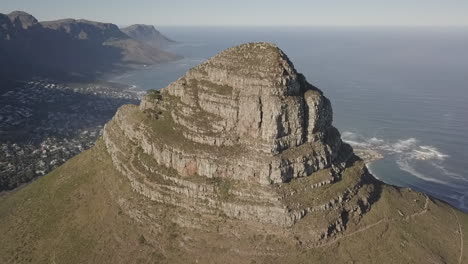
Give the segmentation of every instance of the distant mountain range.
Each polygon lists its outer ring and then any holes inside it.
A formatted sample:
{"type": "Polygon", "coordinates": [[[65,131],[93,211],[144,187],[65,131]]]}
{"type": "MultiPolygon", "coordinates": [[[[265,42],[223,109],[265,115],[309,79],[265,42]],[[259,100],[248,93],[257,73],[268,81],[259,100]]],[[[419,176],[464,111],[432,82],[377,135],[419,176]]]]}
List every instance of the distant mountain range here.
{"type": "Polygon", "coordinates": [[[18,10],[7,15],[0,13],[0,57],[2,58],[0,70],[0,76],[15,78],[29,76],[44,76],[56,78],[68,78],[72,77],[85,78],[94,78],[101,74],[128,68],[135,65],[153,64],[175,60],[178,56],[162,50],[163,44],[172,41],[159,33],[154,27],[142,25],[132,26],[125,29],[131,36],[122,31],[114,24],[83,20],[67,19],[53,21],[41,22],[29,14],[18,10]],[[148,28],[153,30],[140,30],[140,28],[148,28]]]}

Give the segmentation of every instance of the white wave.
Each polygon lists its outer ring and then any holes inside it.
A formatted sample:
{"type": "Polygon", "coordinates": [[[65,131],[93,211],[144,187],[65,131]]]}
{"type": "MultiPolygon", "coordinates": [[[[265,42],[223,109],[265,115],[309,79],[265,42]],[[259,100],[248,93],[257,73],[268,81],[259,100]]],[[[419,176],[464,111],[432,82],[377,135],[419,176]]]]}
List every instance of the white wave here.
{"type": "Polygon", "coordinates": [[[436,148],[431,146],[419,146],[419,150],[415,150],[416,153],[420,155],[418,156],[417,154],[416,158],[423,159],[431,159],[444,160],[449,157],[449,155],[442,153],[436,148]]]}
{"type": "Polygon", "coordinates": [[[443,174],[448,175],[459,180],[463,181],[468,182],[468,179],[463,177],[463,175],[447,170],[445,167],[440,164],[436,162],[432,162],[431,165],[440,170],[443,174]]]}
{"type": "Polygon", "coordinates": [[[468,182],[468,179],[464,178],[462,175],[448,171],[442,164],[450,156],[442,152],[434,146],[419,144],[419,140],[415,138],[401,139],[394,142],[389,142],[376,137],[369,138],[365,138],[355,133],[347,131],[342,132],[342,140],[356,148],[362,148],[374,150],[384,155],[394,155],[398,166],[403,170],[413,175],[418,178],[431,182],[447,185],[447,182],[436,178],[430,177],[418,171],[410,165],[416,161],[426,161],[428,165],[432,166],[440,171],[442,175],[458,180],[468,182]]]}
{"type": "Polygon", "coordinates": [[[405,151],[407,151],[415,147],[417,142],[418,141],[414,138],[408,138],[410,139],[402,140],[398,140],[396,144],[391,145],[391,150],[397,153],[401,153],[405,151]]]}
{"type": "Polygon", "coordinates": [[[369,139],[369,142],[373,144],[383,144],[384,142],[384,140],[373,137],[369,139]]]}
{"type": "Polygon", "coordinates": [[[437,179],[430,177],[429,177],[424,174],[419,172],[410,165],[409,164],[407,160],[397,160],[396,162],[397,164],[400,169],[409,173],[416,177],[421,179],[425,181],[441,184],[446,185],[452,185],[448,183],[448,182],[437,179]]]}
{"type": "MultiPolygon", "coordinates": [[[[468,193],[465,186],[468,182],[468,178],[464,175],[453,172],[447,169],[443,164],[450,156],[440,151],[437,147],[428,145],[422,144],[415,138],[400,139],[394,142],[390,142],[376,137],[366,138],[352,132],[346,131],[342,133],[342,139],[353,147],[358,148],[370,149],[376,151],[385,156],[391,155],[399,169],[406,172],[419,179],[430,183],[443,185],[448,187],[453,190],[451,197],[452,201],[456,201],[457,207],[468,212],[468,193]],[[419,164],[426,168],[434,168],[430,173],[424,173],[418,170],[419,164]],[[414,166],[418,163],[418,167],[414,166]]],[[[372,175],[378,179],[377,174],[369,169],[372,175]]]]}
{"type": "Polygon", "coordinates": [[[411,138],[399,140],[394,143],[389,143],[382,139],[374,137],[367,139],[362,138],[353,132],[346,131],[342,133],[342,137],[343,141],[355,147],[367,147],[376,151],[382,152],[386,154],[399,154],[407,156],[407,158],[411,159],[420,160],[439,160],[443,161],[450,156],[439,151],[436,147],[432,146],[424,145],[418,145],[419,141],[415,138],[411,138]]]}

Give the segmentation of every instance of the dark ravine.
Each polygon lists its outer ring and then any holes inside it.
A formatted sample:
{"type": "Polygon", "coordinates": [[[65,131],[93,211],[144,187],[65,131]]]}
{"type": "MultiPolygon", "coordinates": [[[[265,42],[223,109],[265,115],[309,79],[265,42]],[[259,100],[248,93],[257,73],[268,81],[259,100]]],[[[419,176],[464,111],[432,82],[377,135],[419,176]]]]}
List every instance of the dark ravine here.
{"type": "Polygon", "coordinates": [[[332,110],[330,102],[319,89],[308,83],[279,48],[270,43],[249,43],[228,49],[192,69],[178,80],[160,91],[150,91],[139,106],[124,105],[105,127],[102,139],[91,149],[81,154],[46,176],[17,192],[0,197],[0,261],[6,263],[34,261],[42,263],[284,263],[468,263],[467,247],[463,239],[468,230],[468,215],[422,193],[387,185],[375,179],[368,171],[363,160],[356,156],[350,146],[341,141],[339,132],[332,125],[332,110]]]}

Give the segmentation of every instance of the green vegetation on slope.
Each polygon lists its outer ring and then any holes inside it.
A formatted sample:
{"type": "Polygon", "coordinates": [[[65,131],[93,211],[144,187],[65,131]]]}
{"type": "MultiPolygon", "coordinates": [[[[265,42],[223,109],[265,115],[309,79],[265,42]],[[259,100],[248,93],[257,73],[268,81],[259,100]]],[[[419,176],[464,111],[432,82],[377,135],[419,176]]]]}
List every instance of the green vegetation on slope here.
{"type": "MultiPolygon", "coordinates": [[[[313,246],[294,243],[294,236],[308,235],[312,221],[321,220],[317,214],[308,215],[292,228],[283,230],[258,223],[216,218],[199,224],[202,228],[189,229],[175,223],[178,215],[193,214],[193,224],[203,220],[198,212],[189,212],[169,206],[151,202],[133,192],[127,179],[115,170],[101,140],[95,147],[79,155],[48,175],[19,190],[0,196],[0,263],[193,263],[196,259],[200,263],[420,263],[467,263],[467,248],[463,235],[468,233],[468,216],[438,201],[434,201],[422,194],[409,190],[383,185],[378,200],[357,224],[348,223],[347,231],[323,244],[313,246]],[[267,254],[262,251],[266,246],[274,250],[267,254]]],[[[218,178],[212,183],[218,186],[221,197],[229,196],[229,187],[218,178]]],[[[296,185],[294,180],[287,184],[296,185]]]]}
{"type": "Polygon", "coordinates": [[[122,183],[123,177],[115,177],[120,174],[112,167],[110,158],[106,152],[102,142],[98,142],[94,148],[77,156],[62,166],[46,176],[17,191],[0,197],[0,263],[137,263],[143,259],[156,259],[159,255],[158,250],[143,243],[141,238],[143,234],[138,231],[138,226],[123,214],[116,201],[112,200],[109,191],[110,189],[123,193],[131,193],[130,186],[122,183]]]}

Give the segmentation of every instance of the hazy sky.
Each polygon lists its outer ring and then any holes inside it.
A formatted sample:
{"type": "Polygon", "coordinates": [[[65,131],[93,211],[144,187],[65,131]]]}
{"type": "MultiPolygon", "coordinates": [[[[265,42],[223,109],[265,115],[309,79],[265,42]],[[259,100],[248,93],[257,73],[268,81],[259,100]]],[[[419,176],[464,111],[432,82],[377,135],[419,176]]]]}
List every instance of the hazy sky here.
{"type": "Polygon", "coordinates": [[[100,0],[0,0],[0,13],[8,13],[14,10],[22,10],[30,13],[40,20],[49,20],[68,17],[79,18],[115,23],[121,25],[140,23],[160,25],[321,25],[345,25],[349,26],[364,25],[436,25],[440,26],[453,25],[468,26],[468,0],[324,0],[320,1],[314,0],[195,0],[100,0]]]}

